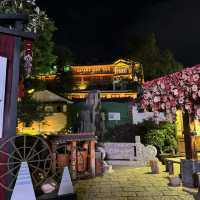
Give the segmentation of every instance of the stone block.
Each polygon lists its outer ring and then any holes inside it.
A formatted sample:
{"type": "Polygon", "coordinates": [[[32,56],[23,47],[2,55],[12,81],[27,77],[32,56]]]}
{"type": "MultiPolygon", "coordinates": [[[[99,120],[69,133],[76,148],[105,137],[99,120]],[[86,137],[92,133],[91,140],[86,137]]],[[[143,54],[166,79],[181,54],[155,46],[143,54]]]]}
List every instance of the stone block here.
{"type": "Polygon", "coordinates": [[[185,160],[181,160],[181,174],[183,185],[187,187],[194,187],[195,185],[194,181],[194,177],[197,172],[200,172],[200,160],[193,160],[183,159],[185,160]]]}

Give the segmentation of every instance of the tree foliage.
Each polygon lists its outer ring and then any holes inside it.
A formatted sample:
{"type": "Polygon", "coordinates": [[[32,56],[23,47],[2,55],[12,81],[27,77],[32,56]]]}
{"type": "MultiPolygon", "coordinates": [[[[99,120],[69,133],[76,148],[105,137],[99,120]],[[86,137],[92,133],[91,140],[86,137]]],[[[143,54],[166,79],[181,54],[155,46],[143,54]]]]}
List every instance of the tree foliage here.
{"type": "Polygon", "coordinates": [[[53,35],[53,34],[56,29],[53,22],[49,20],[44,25],[44,31],[39,31],[37,39],[34,41],[33,46],[33,65],[32,74],[35,75],[41,74],[45,74],[51,71],[53,66],[54,65],[56,60],[56,56],[53,51],[54,51],[54,43],[52,39],[53,35]]]}
{"type": "Polygon", "coordinates": [[[22,98],[22,100],[18,102],[18,107],[17,112],[18,120],[21,122],[25,123],[25,126],[29,126],[33,121],[41,121],[43,120],[45,116],[44,112],[40,112],[38,109],[40,105],[41,104],[31,98],[31,96],[26,96],[26,98],[22,98]]]}
{"type": "MultiPolygon", "coordinates": [[[[52,68],[56,60],[56,57],[53,51],[54,50],[53,33],[55,32],[56,28],[53,21],[49,19],[45,12],[40,10],[37,6],[35,0],[0,0],[0,13],[22,13],[28,15],[28,22],[25,26],[25,31],[28,31],[36,33],[36,39],[33,43],[33,58],[32,77],[40,74],[48,73],[52,68]]],[[[26,125],[30,125],[32,121],[40,121],[44,118],[44,114],[38,111],[37,110],[40,105],[41,104],[32,99],[30,95],[25,92],[25,96],[18,103],[18,120],[25,123],[26,125]]],[[[25,89],[27,91],[33,88],[37,90],[43,89],[47,87],[41,81],[35,80],[31,78],[24,81],[25,89]]],[[[24,79],[23,76],[23,54],[22,52],[21,61],[21,68],[20,79],[24,79]]]]}
{"type": "Polygon", "coordinates": [[[170,153],[175,153],[177,149],[177,144],[176,133],[175,124],[167,122],[163,123],[162,123],[156,128],[149,130],[145,136],[145,143],[148,144],[156,146],[161,152],[170,153]]]}
{"type": "Polygon", "coordinates": [[[55,53],[57,57],[56,62],[57,70],[60,74],[61,73],[64,71],[64,66],[66,65],[70,65],[74,63],[75,61],[75,57],[72,51],[68,48],[62,45],[56,45],[55,48],[55,53]]]}
{"type": "Polygon", "coordinates": [[[37,37],[33,45],[33,75],[37,75],[42,73],[46,73],[50,71],[54,63],[55,63],[56,57],[53,52],[54,46],[53,40],[52,38],[56,28],[53,21],[49,19],[45,12],[40,10],[40,9],[36,4],[35,0],[2,0],[0,3],[0,13],[23,13],[27,14],[29,19],[28,23],[25,28],[28,31],[33,32],[37,34],[37,37]]]}
{"type": "Polygon", "coordinates": [[[159,48],[154,34],[150,34],[143,38],[139,37],[137,37],[130,39],[129,44],[127,50],[127,54],[129,58],[137,61],[141,63],[142,63],[143,67],[145,80],[151,80],[158,77],[177,71],[181,70],[183,67],[180,63],[176,61],[171,51],[169,50],[161,51],[159,48]]]}

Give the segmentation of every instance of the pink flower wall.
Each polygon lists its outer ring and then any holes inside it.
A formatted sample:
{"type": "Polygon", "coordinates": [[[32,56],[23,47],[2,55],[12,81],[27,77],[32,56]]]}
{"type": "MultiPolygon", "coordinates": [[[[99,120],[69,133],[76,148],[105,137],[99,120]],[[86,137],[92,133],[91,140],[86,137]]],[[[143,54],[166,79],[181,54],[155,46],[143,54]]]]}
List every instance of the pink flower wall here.
{"type": "Polygon", "coordinates": [[[194,116],[198,119],[200,119],[200,65],[195,66],[191,67],[175,73],[156,79],[147,82],[143,84],[144,93],[141,101],[141,105],[144,110],[151,110],[155,112],[161,111],[166,113],[166,116],[170,117],[173,119],[175,119],[176,108],[181,108],[188,111],[190,115],[194,116]]]}

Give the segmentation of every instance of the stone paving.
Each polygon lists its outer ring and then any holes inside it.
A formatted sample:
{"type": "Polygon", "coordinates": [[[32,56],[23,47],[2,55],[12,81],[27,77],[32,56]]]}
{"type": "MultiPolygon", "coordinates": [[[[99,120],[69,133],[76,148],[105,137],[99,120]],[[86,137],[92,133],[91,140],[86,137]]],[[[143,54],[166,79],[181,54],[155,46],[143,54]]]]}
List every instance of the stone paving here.
{"type": "Polygon", "coordinates": [[[75,183],[75,188],[77,195],[78,200],[131,200],[194,200],[197,190],[195,189],[192,190],[187,188],[179,187],[168,187],[168,175],[164,170],[164,166],[161,166],[161,174],[151,174],[149,167],[136,168],[130,167],[114,167],[112,173],[107,172],[102,176],[97,177],[92,179],[85,180],[81,180],[75,183]]]}

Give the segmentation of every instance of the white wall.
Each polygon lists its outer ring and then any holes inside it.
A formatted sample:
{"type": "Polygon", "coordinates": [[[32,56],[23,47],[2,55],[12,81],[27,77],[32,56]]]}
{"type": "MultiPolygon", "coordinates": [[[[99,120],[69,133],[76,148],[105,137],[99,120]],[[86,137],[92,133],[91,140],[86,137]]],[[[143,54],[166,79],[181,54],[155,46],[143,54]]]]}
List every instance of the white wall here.
{"type": "MultiPolygon", "coordinates": [[[[139,113],[136,106],[133,106],[132,109],[132,114],[133,124],[137,124],[143,122],[145,120],[152,119],[150,118],[155,119],[154,117],[154,113],[152,112],[147,112],[139,113]]],[[[159,115],[157,119],[159,121],[164,121],[165,119],[164,113],[159,113],[159,115]]]]}

